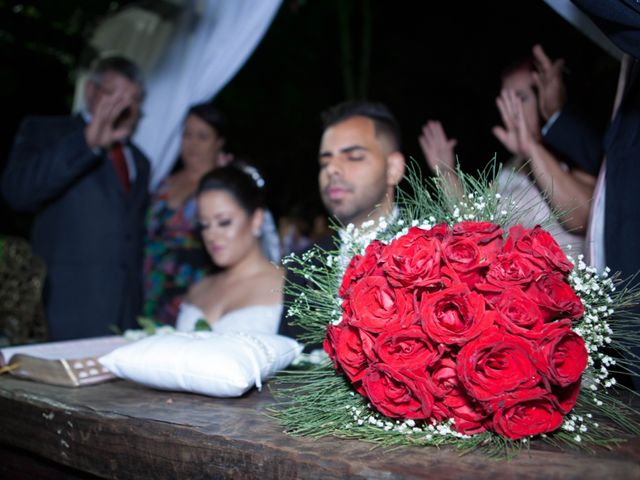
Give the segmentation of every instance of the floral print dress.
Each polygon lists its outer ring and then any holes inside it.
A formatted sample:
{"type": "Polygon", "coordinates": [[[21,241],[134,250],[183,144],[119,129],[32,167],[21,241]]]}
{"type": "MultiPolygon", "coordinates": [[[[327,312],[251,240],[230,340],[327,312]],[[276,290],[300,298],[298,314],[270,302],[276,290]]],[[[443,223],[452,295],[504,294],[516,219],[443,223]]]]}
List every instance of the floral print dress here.
{"type": "Polygon", "coordinates": [[[197,208],[195,197],[191,196],[177,209],[170,207],[168,201],[168,184],[164,180],[152,196],[150,208],[147,215],[146,228],[144,268],[145,287],[144,316],[164,324],[174,325],[182,299],[189,287],[201,279],[212,270],[213,266],[203,247],[197,227],[197,208]]]}

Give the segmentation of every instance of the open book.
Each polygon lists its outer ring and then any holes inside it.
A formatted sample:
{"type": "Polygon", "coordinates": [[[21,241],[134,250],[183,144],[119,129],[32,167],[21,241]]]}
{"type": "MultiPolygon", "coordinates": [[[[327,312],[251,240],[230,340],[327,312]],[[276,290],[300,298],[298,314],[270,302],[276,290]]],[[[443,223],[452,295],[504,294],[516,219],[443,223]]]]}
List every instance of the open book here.
{"type": "Polygon", "coordinates": [[[0,366],[16,366],[9,371],[13,375],[56,385],[75,387],[99,383],[116,377],[98,362],[98,358],[129,342],[121,336],[107,336],[101,337],[9,347],[0,349],[0,366]]]}

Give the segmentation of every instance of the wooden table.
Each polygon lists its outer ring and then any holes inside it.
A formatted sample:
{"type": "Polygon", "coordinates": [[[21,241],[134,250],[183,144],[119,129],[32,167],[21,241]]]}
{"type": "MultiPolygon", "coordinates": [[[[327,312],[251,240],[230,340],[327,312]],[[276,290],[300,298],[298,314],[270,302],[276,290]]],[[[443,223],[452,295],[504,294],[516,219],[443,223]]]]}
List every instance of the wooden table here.
{"type": "Polygon", "coordinates": [[[195,395],[156,391],[123,381],[73,389],[51,386],[5,376],[0,381],[0,478],[146,478],[151,479],[174,478],[310,479],[345,478],[397,479],[428,478],[432,479],[533,478],[617,479],[640,478],[640,439],[634,439],[611,451],[599,451],[593,454],[535,449],[524,453],[509,461],[489,459],[476,452],[461,457],[454,449],[406,448],[387,451],[364,442],[335,439],[294,438],[284,434],[278,422],[264,414],[273,400],[268,390],[251,392],[241,399],[216,399],[195,395]]]}

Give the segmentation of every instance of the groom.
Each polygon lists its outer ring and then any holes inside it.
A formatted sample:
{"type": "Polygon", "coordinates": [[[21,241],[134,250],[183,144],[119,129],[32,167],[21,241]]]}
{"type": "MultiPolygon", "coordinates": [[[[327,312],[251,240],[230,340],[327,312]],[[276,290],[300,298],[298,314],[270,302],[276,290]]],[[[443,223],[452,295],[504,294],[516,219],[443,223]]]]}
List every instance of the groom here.
{"type": "MultiPolygon", "coordinates": [[[[365,101],[341,103],[322,113],[323,129],[319,152],[319,186],[323,203],[332,216],[343,226],[350,224],[359,227],[369,220],[376,222],[380,218],[392,215],[395,208],[395,189],[404,176],[405,160],[400,150],[400,137],[398,124],[391,112],[384,104],[365,101]]],[[[279,334],[294,337],[300,333],[299,329],[289,324],[285,309],[279,328],[279,334]]],[[[339,244],[336,235],[319,240],[318,245],[327,250],[334,250],[339,244]]],[[[302,282],[288,272],[287,281],[302,282]]],[[[285,308],[292,299],[285,297],[285,308]]]]}
{"type": "Polygon", "coordinates": [[[341,103],[322,114],[324,130],[322,137],[319,154],[319,186],[323,202],[328,211],[343,225],[353,224],[358,228],[367,220],[374,220],[392,213],[394,204],[395,188],[404,175],[405,161],[400,149],[399,127],[395,119],[387,107],[383,104],[366,102],[341,103]]]}

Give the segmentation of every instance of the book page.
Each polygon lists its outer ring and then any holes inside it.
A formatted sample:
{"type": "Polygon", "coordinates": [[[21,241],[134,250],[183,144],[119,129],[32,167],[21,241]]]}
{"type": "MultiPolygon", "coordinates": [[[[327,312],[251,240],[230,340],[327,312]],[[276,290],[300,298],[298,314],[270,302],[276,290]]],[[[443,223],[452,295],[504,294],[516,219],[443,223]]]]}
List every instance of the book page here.
{"type": "Polygon", "coordinates": [[[121,336],[107,336],[102,337],[54,342],[17,346],[8,347],[0,349],[0,355],[2,358],[2,364],[9,364],[13,355],[18,354],[23,354],[47,360],[72,359],[80,359],[90,357],[99,357],[129,342],[121,336]]]}

